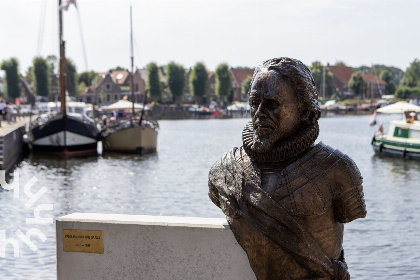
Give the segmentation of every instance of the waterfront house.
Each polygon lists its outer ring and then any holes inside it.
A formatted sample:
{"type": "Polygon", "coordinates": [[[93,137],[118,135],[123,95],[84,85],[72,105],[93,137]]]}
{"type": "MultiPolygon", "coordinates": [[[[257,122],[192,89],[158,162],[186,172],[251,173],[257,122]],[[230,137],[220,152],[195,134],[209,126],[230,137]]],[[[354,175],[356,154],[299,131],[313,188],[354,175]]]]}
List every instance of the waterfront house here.
{"type": "MultiPolygon", "coordinates": [[[[102,106],[114,103],[126,96],[128,100],[131,100],[130,86],[131,76],[129,71],[124,70],[122,71],[113,71],[101,73],[97,73],[99,77],[94,85],[85,89],[78,100],[88,103],[96,104],[102,106]]],[[[134,102],[138,103],[143,102],[145,89],[145,82],[141,74],[140,70],[135,70],[133,81],[134,91],[134,102]]]]}
{"type": "Polygon", "coordinates": [[[367,87],[364,91],[364,98],[372,98],[370,99],[377,98],[381,98],[381,96],[385,94],[385,90],[386,82],[379,78],[379,77],[372,73],[369,73],[366,71],[362,73],[363,80],[367,83],[367,87]]]}
{"type": "Polygon", "coordinates": [[[247,102],[249,97],[247,93],[242,93],[242,84],[248,77],[248,76],[252,77],[254,72],[254,69],[250,68],[231,68],[230,71],[232,78],[233,102],[234,101],[238,101],[247,102]]]}
{"type": "Polygon", "coordinates": [[[352,68],[347,66],[341,65],[336,65],[334,66],[328,66],[329,69],[333,75],[333,81],[335,88],[335,94],[339,95],[340,96],[347,96],[351,95],[351,94],[348,88],[348,83],[351,77],[354,72],[352,68]]]}

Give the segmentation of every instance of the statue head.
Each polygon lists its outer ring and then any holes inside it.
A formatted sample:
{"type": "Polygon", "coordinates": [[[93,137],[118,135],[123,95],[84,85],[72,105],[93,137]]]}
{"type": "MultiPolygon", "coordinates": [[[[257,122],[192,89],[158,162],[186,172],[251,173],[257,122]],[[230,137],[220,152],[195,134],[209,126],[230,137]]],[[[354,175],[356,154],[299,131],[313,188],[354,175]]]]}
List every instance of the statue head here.
{"type": "Polygon", "coordinates": [[[250,93],[250,101],[252,122],[254,130],[254,137],[253,150],[259,153],[264,153],[270,150],[279,142],[295,134],[298,130],[305,129],[305,127],[316,124],[320,116],[320,108],[318,104],[316,88],[311,72],[303,63],[298,60],[283,57],[272,59],[265,61],[256,67],[251,84],[250,93]]]}

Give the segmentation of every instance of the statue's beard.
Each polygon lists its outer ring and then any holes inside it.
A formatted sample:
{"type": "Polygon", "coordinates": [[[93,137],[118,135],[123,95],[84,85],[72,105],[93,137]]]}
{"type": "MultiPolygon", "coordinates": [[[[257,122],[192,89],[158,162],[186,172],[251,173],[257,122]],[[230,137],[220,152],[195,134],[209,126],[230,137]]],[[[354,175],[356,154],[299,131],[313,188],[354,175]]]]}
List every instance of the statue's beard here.
{"type": "Polygon", "coordinates": [[[286,161],[298,156],[310,147],[315,141],[319,134],[319,128],[318,123],[306,125],[304,125],[287,138],[278,140],[279,138],[275,132],[262,134],[255,131],[251,121],[245,127],[242,134],[243,140],[243,146],[247,154],[254,160],[261,163],[277,163],[286,161]]]}
{"type": "Polygon", "coordinates": [[[268,136],[263,136],[259,135],[255,130],[254,132],[252,148],[255,152],[260,153],[265,153],[271,150],[274,146],[278,138],[279,138],[276,133],[273,133],[268,136]]]}

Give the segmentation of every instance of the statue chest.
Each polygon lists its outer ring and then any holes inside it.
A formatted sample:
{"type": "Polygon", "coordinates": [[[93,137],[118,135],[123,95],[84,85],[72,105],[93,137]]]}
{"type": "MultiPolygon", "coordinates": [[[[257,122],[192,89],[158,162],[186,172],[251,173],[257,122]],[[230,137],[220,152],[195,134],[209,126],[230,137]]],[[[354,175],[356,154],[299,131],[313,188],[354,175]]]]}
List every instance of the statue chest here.
{"type": "Polygon", "coordinates": [[[310,216],[324,214],[332,204],[332,197],[329,186],[322,173],[314,176],[308,176],[307,174],[296,172],[289,172],[285,170],[261,170],[261,188],[274,200],[287,210],[291,215],[300,216],[310,216]]]}

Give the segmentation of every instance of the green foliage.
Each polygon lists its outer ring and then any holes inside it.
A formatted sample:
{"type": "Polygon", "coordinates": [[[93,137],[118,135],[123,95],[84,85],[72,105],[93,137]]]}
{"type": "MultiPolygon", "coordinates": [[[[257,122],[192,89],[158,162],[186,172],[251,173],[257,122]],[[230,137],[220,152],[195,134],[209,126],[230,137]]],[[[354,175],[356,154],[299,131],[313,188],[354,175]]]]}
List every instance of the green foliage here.
{"type": "Polygon", "coordinates": [[[34,86],[35,95],[47,97],[50,95],[50,73],[48,64],[47,60],[41,57],[37,57],[33,59],[33,64],[34,86]]]}
{"type": "Polygon", "coordinates": [[[152,62],[148,64],[146,68],[148,73],[147,78],[146,84],[149,91],[150,96],[155,97],[161,97],[162,93],[161,84],[160,85],[159,74],[159,69],[157,65],[157,64],[152,62]]]}
{"type": "Polygon", "coordinates": [[[32,85],[35,83],[34,78],[34,73],[33,69],[34,69],[33,65],[29,67],[24,77],[29,84],[32,85]]]}
{"type": "Polygon", "coordinates": [[[362,66],[353,69],[356,73],[357,71],[366,72],[370,72],[376,75],[380,76],[380,73],[386,70],[387,71],[389,72],[392,78],[391,79],[395,85],[399,85],[404,73],[401,69],[391,66],[380,65],[366,66],[362,65],[362,66]]]}
{"type": "Polygon", "coordinates": [[[6,78],[5,91],[6,95],[12,98],[16,98],[20,96],[21,92],[21,84],[19,74],[19,63],[17,59],[15,58],[11,58],[10,60],[6,60],[1,62],[0,68],[6,72],[6,78]]]}
{"type": "Polygon", "coordinates": [[[79,95],[85,90],[86,86],[87,85],[83,82],[81,82],[80,84],[79,82],[78,89],[78,93],[79,95]]]}
{"type": "Polygon", "coordinates": [[[94,71],[91,71],[87,72],[83,72],[78,75],[78,84],[82,83],[82,82],[88,87],[92,86],[93,84],[94,79],[98,76],[94,71]]]}
{"type": "Polygon", "coordinates": [[[190,87],[192,94],[197,97],[201,97],[205,96],[207,88],[208,77],[208,73],[206,68],[204,64],[200,62],[198,62],[194,67],[191,72],[189,79],[190,87]]]}
{"type": "Polygon", "coordinates": [[[185,71],[183,66],[175,63],[176,62],[170,62],[166,67],[166,80],[167,88],[168,86],[170,92],[174,98],[174,103],[177,98],[177,97],[182,96],[184,90],[185,84],[185,71]]]}
{"type": "MultiPolygon", "coordinates": [[[[318,61],[316,61],[312,63],[312,64],[309,68],[312,73],[316,85],[317,91],[319,96],[323,97],[323,78],[324,66],[318,61]]],[[[329,69],[325,67],[325,94],[326,98],[331,97],[333,93],[334,89],[333,79],[333,75],[329,69]]]]}
{"type": "Polygon", "coordinates": [[[248,95],[251,87],[252,77],[253,76],[247,76],[247,78],[242,82],[241,86],[242,94],[247,95],[248,95]]]}
{"type": "Polygon", "coordinates": [[[352,93],[356,96],[362,96],[363,94],[363,90],[367,88],[367,84],[366,83],[363,79],[362,75],[360,71],[353,73],[348,83],[348,87],[351,93],[352,93]]]}
{"type": "Polygon", "coordinates": [[[215,92],[217,96],[222,97],[228,96],[232,91],[232,78],[230,73],[228,64],[224,63],[220,63],[216,69],[215,74],[216,81],[215,79],[215,92]]]}
{"type": "Polygon", "coordinates": [[[72,60],[68,58],[66,58],[66,66],[67,70],[66,77],[66,89],[68,92],[70,96],[76,96],[77,92],[77,74],[76,67],[72,60]]]}
{"type": "Polygon", "coordinates": [[[128,69],[118,66],[116,67],[111,69],[110,68],[108,72],[117,71],[130,71],[128,69]]]}
{"type": "Polygon", "coordinates": [[[342,61],[336,61],[335,66],[348,66],[342,61]]]}
{"type": "Polygon", "coordinates": [[[404,99],[408,99],[411,97],[419,97],[420,95],[420,87],[413,87],[403,86],[399,86],[395,94],[396,98],[404,99]]]}
{"type": "Polygon", "coordinates": [[[420,87],[420,61],[419,59],[415,59],[410,65],[405,72],[403,77],[401,83],[403,86],[414,87],[420,87]]]}
{"type": "Polygon", "coordinates": [[[396,88],[396,84],[392,81],[392,77],[389,71],[388,70],[384,70],[382,71],[381,71],[379,76],[380,78],[381,79],[387,83],[385,87],[385,94],[388,95],[393,95],[395,92],[396,88]]]}

